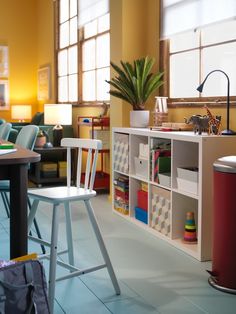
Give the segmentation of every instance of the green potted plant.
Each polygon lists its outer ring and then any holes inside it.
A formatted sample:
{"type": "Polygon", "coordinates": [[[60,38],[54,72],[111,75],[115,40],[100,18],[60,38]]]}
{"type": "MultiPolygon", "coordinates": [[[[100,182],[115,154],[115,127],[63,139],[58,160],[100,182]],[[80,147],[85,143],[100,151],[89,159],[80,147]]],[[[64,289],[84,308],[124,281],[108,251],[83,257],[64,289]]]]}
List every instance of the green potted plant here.
{"type": "Polygon", "coordinates": [[[121,67],[111,62],[111,67],[116,71],[118,75],[111,79],[110,81],[106,80],[114,89],[109,90],[111,95],[126,101],[132,105],[133,109],[130,113],[130,121],[131,127],[146,127],[149,123],[149,111],[145,111],[145,104],[148,99],[153,92],[163,84],[162,75],[163,77],[163,72],[152,73],[151,71],[153,66],[155,62],[154,58],[150,58],[147,56],[140,59],[134,60],[133,65],[128,62],[120,61],[121,67]],[[140,121],[137,117],[140,113],[141,110],[141,116],[140,121]]]}

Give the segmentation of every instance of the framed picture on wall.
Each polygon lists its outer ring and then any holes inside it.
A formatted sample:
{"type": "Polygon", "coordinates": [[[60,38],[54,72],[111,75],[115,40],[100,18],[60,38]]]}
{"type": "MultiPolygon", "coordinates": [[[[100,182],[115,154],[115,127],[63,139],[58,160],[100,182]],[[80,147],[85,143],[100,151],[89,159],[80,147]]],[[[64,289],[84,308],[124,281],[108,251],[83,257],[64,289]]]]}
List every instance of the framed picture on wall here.
{"type": "Polygon", "coordinates": [[[9,110],[9,85],[8,80],[0,80],[0,110],[9,110]]]}
{"type": "Polygon", "coordinates": [[[38,100],[49,100],[51,96],[51,87],[50,70],[50,66],[45,66],[47,67],[43,67],[38,70],[38,100]]]}
{"type": "Polygon", "coordinates": [[[6,46],[0,46],[0,77],[8,77],[9,73],[8,55],[8,47],[6,46]]]}

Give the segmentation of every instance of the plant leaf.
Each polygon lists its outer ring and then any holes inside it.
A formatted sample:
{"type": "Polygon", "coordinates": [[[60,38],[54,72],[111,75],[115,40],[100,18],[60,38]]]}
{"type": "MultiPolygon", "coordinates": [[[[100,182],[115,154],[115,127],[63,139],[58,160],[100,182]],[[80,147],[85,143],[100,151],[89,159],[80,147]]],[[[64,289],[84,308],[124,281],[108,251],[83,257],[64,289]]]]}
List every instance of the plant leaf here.
{"type": "Polygon", "coordinates": [[[114,89],[110,90],[110,94],[114,96],[124,100],[130,103],[133,107],[133,109],[144,109],[145,103],[152,92],[163,84],[162,77],[164,73],[158,72],[153,74],[151,71],[155,61],[154,58],[150,58],[148,56],[135,60],[132,65],[128,62],[120,61],[121,67],[111,62],[111,66],[115,71],[119,75],[108,81],[106,80],[107,83],[111,85],[114,89]]]}

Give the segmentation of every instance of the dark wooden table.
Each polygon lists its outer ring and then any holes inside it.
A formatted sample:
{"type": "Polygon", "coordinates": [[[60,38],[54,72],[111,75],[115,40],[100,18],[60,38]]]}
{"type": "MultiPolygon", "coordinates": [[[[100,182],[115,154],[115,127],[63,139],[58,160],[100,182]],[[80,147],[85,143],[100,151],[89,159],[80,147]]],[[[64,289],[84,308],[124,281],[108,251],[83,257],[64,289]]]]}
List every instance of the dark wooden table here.
{"type": "Polygon", "coordinates": [[[27,227],[27,199],[28,177],[28,164],[31,163],[38,162],[40,159],[40,155],[30,150],[25,149],[17,145],[14,145],[17,151],[9,154],[0,155],[0,180],[10,180],[10,259],[17,257],[27,254],[28,250],[27,227]]]}

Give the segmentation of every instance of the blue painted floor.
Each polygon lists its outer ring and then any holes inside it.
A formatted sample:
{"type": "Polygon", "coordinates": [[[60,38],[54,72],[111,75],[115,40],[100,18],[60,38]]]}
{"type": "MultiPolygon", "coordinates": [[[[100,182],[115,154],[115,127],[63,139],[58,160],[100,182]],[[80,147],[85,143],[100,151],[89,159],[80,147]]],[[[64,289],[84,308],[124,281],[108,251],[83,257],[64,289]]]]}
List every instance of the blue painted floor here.
{"type": "MultiPolygon", "coordinates": [[[[110,204],[107,195],[100,195],[93,199],[94,208],[116,273],[118,278],[122,293],[120,296],[116,296],[106,270],[102,270],[75,278],[57,283],[56,290],[55,313],[82,314],[146,314],[150,313],[175,314],[209,313],[214,314],[236,314],[236,296],[217,291],[208,285],[208,275],[205,269],[211,269],[211,262],[201,263],[179,251],[168,244],[112,213],[110,204]]],[[[80,267],[92,265],[98,261],[102,261],[101,255],[98,248],[83,205],[74,203],[72,207],[73,223],[73,229],[75,236],[76,259],[80,267]]],[[[0,258],[9,259],[9,221],[6,217],[4,210],[0,210],[0,242],[1,254],[0,258]]],[[[50,230],[51,210],[45,203],[41,203],[38,220],[40,224],[43,235],[47,237],[50,230]]],[[[61,210],[60,245],[63,249],[65,241],[65,226],[63,222],[63,210],[61,210]]],[[[38,244],[29,243],[29,251],[34,252],[38,249],[38,244]]],[[[47,273],[47,262],[43,262],[47,273]]],[[[59,269],[61,274],[64,270],[59,269]]]]}

